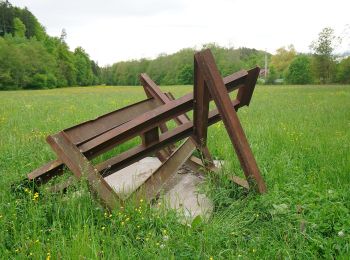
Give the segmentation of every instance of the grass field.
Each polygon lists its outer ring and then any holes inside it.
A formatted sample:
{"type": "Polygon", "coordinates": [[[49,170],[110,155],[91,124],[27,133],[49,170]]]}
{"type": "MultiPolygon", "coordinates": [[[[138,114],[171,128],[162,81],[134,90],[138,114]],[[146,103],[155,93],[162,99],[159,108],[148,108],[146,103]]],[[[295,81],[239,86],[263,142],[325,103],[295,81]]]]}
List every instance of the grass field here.
{"type": "MultiPolygon", "coordinates": [[[[72,190],[65,194],[49,195],[43,188],[39,195],[34,195],[31,191],[16,193],[11,191],[11,184],[22,180],[29,172],[55,157],[45,140],[46,136],[69,126],[143,99],[144,95],[141,87],[98,87],[29,91],[0,92],[0,258],[5,259],[98,259],[152,259],[156,258],[201,259],[286,259],[350,258],[350,86],[258,86],[250,107],[239,110],[239,115],[268,188],[267,195],[246,194],[239,188],[227,182],[227,175],[242,173],[222,123],[209,127],[209,148],[214,156],[227,162],[221,173],[219,181],[215,182],[210,178],[202,188],[215,202],[215,212],[208,223],[199,223],[192,227],[179,224],[175,213],[150,208],[143,203],[141,210],[129,205],[122,211],[118,209],[109,216],[91,197],[85,184],[79,186],[81,196],[75,196],[72,190]]],[[[178,96],[192,91],[189,86],[163,87],[178,96]]],[[[121,146],[118,150],[124,150],[128,146],[121,146]]]]}

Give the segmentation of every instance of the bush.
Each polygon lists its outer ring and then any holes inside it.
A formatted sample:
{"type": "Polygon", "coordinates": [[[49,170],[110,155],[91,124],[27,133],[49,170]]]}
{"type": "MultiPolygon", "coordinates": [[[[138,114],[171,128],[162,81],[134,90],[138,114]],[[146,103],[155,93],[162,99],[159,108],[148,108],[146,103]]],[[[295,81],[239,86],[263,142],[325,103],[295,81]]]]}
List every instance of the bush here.
{"type": "Polygon", "coordinates": [[[309,57],[304,55],[300,55],[296,57],[295,57],[289,66],[286,75],[286,79],[287,83],[292,84],[308,84],[312,83],[311,64],[309,57]]]}

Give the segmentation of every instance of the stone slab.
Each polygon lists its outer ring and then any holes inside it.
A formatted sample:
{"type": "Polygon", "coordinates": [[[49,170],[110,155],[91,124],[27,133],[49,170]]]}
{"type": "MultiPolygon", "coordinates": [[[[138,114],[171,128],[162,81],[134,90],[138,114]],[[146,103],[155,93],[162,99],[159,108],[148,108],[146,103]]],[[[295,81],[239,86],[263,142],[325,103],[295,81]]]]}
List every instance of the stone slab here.
{"type": "MultiPolygon", "coordinates": [[[[166,183],[163,190],[162,195],[159,199],[163,201],[166,207],[176,210],[183,216],[181,222],[191,223],[194,218],[199,215],[204,219],[209,219],[209,218],[213,211],[213,203],[205,194],[198,192],[198,185],[204,181],[204,177],[191,171],[188,167],[184,166],[179,169],[177,174],[166,183]]],[[[115,190],[119,197],[125,200],[139,187],[146,181],[161,164],[160,159],[153,157],[147,157],[131,165],[108,176],[105,179],[110,186],[115,190]]],[[[216,161],[215,164],[218,168],[222,165],[222,161],[216,161]]]]}
{"type": "Polygon", "coordinates": [[[128,198],[141,184],[145,182],[148,177],[151,176],[154,171],[161,165],[161,161],[155,157],[145,157],[145,158],[104,178],[107,182],[115,191],[120,198],[124,200],[128,198]]]}

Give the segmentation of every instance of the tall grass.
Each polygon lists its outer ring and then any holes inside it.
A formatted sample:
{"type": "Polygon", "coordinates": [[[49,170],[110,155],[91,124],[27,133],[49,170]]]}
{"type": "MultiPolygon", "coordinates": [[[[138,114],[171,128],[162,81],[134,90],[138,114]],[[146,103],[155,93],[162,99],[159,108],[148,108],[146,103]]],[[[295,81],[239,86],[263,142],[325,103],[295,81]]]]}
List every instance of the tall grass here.
{"type": "MultiPolygon", "coordinates": [[[[179,224],[176,213],[164,210],[160,207],[150,208],[145,202],[138,207],[131,203],[126,205],[124,209],[117,209],[110,215],[91,196],[85,183],[78,183],[65,194],[49,194],[43,186],[38,194],[31,189],[13,192],[10,185],[24,179],[26,174],[55,157],[45,141],[45,137],[62,129],[145,98],[141,87],[106,87],[74,88],[33,91],[0,92],[0,256],[4,259],[18,258],[49,259],[89,259],[104,258],[145,259],[164,258],[215,259],[240,258],[244,259],[299,258],[309,259],[322,258],[350,259],[350,146],[350,86],[258,86],[250,106],[239,111],[240,118],[268,188],[267,195],[246,194],[242,189],[231,184],[226,176],[233,174],[243,175],[223,125],[219,123],[209,128],[209,148],[214,156],[227,162],[217,178],[208,177],[206,184],[201,187],[214,201],[215,210],[209,222],[189,226],[179,224]]],[[[165,91],[171,91],[178,97],[192,90],[189,86],[163,87],[165,91]]],[[[116,149],[121,152],[129,147],[132,142],[116,149]]]]}

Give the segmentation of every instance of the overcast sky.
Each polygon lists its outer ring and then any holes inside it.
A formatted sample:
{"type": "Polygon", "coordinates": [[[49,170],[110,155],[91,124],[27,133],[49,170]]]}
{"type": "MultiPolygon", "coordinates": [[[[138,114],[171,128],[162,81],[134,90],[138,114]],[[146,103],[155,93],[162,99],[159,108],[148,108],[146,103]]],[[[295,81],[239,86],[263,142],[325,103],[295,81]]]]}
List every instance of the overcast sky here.
{"type": "Polygon", "coordinates": [[[308,52],[310,43],[317,38],[318,33],[325,27],[331,27],[335,30],[337,35],[346,36],[338,51],[345,51],[350,49],[350,12],[350,0],[249,0],[245,1],[227,0],[113,0],[9,0],[13,5],[22,7],[27,6],[45,27],[49,35],[60,36],[62,28],[66,28],[67,36],[66,41],[72,50],[78,46],[82,46],[101,66],[123,60],[136,59],[143,57],[154,58],[161,53],[172,53],[187,47],[200,47],[203,43],[214,42],[224,46],[229,46],[237,48],[242,46],[264,50],[274,53],[277,48],[291,44],[300,52],[308,52]]]}

